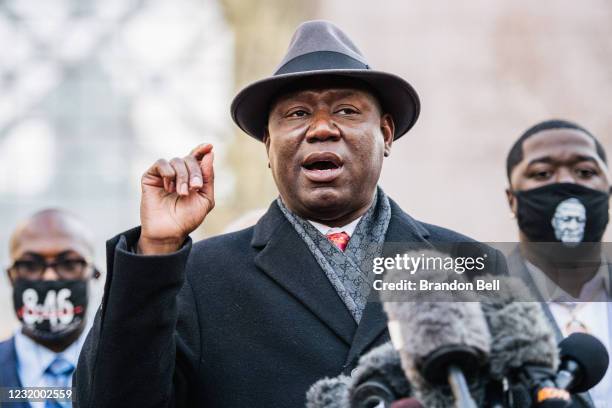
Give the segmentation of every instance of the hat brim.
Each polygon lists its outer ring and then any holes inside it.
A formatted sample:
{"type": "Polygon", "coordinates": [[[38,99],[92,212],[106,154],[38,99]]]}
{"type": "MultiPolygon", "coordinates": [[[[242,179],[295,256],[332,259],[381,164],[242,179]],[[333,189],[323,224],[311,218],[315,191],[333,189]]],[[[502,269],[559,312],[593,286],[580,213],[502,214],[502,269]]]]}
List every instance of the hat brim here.
{"type": "Polygon", "coordinates": [[[417,94],[411,85],[399,76],[380,71],[361,69],[327,69],[329,70],[310,71],[284,74],[274,76],[257,81],[243,88],[235,97],[231,105],[231,114],[234,121],[244,132],[257,139],[263,141],[264,131],[267,125],[270,100],[284,87],[301,79],[319,76],[338,76],[357,79],[366,83],[375,90],[384,110],[393,117],[395,128],[394,140],[400,139],[415,123],[420,113],[420,102],[417,94]]]}

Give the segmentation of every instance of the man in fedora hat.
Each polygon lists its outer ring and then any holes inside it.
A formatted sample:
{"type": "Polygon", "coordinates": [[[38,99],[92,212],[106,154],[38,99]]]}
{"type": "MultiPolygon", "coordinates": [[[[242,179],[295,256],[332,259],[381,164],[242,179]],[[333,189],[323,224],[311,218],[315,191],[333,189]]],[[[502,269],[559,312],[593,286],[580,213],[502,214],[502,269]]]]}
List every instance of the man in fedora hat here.
{"type": "Polygon", "coordinates": [[[373,70],[349,38],[334,25],[320,20],[301,24],[293,37],[287,54],[274,75],[245,87],[235,98],[230,111],[239,128],[264,143],[279,195],[256,226],[192,244],[188,234],[200,225],[214,206],[212,145],[199,145],[186,157],[157,161],[142,176],[141,227],[121,234],[108,242],[108,275],[103,302],[81,357],[75,378],[79,407],[184,406],[221,407],[303,407],[307,388],[319,378],[351,372],[363,352],[388,340],[385,315],[379,303],[367,302],[372,278],[359,267],[381,253],[384,242],[414,242],[428,247],[434,242],[470,241],[461,234],[413,220],[377,186],[384,156],[390,155],[392,143],[412,128],[419,114],[419,99],[410,85],[395,75],[373,70]]]}

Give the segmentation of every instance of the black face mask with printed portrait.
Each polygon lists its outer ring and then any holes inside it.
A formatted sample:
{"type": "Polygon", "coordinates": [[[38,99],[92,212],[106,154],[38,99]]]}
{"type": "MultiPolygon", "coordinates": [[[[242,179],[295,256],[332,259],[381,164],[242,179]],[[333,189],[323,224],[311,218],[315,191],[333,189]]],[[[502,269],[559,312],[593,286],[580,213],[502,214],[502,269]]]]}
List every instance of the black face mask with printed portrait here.
{"type": "Polygon", "coordinates": [[[560,242],[569,247],[575,246],[583,242],[600,242],[609,220],[609,193],[596,190],[573,183],[556,183],[533,189],[513,192],[517,200],[517,219],[520,230],[533,242],[560,242]]]}

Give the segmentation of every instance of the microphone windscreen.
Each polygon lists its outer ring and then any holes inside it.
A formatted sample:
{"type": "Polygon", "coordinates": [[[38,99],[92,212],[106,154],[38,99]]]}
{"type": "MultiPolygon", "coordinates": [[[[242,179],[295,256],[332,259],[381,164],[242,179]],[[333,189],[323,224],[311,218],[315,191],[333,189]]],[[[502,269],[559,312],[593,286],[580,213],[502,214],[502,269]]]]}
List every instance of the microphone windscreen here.
{"type": "Polygon", "coordinates": [[[348,387],[351,380],[348,376],[341,375],[341,376],[333,378],[325,378],[320,380],[313,384],[307,392],[306,399],[306,408],[349,408],[348,397],[348,387]]]}
{"type": "Polygon", "coordinates": [[[394,395],[394,399],[410,396],[410,385],[402,369],[399,353],[394,348],[392,344],[389,342],[375,348],[360,358],[359,363],[352,375],[352,382],[349,387],[349,394],[352,395],[357,387],[368,381],[376,381],[385,385],[394,395]]]}
{"type": "Polygon", "coordinates": [[[581,372],[576,382],[571,385],[569,391],[573,393],[579,393],[587,391],[599,383],[606,373],[609,363],[609,355],[603,343],[593,336],[582,333],[573,333],[562,341],[559,345],[560,349],[560,357],[562,361],[572,360],[580,366],[581,372]]]}
{"type": "Polygon", "coordinates": [[[486,276],[481,279],[486,281],[499,280],[500,289],[492,295],[481,296],[481,304],[488,324],[491,337],[491,350],[490,359],[491,375],[494,379],[499,380],[511,371],[526,365],[534,365],[546,367],[556,371],[559,362],[557,345],[552,327],[545,315],[540,303],[525,301],[532,298],[528,289],[519,278],[492,276],[486,276]]]}
{"type": "MultiPolygon", "coordinates": [[[[479,370],[485,365],[491,345],[491,339],[483,312],[473,293],[465,291],[458,291],[449,296],[433,291],[414,291],[410,296],[411,302],[385,302],[384,307],[389,319],[389,329],[394,346],[398,349],[404,370],[418,400],[428,407],[452,406],[453,399],[448,387],[440,387],[425,378],[420,370],[423,365],[434,353],[439,354],[445,350],[461,348],[473,350],[478,360],[477,364],[460,368],[474,372],[479,370]]],[[[447,283],[454,280],[466,282],[462,276],[446,270],[424,269],[416,271],[412,276],[406,271],[390,270],[385,277],[385,282],[397,282],[404,280],[424,279],[431,283],[447,283]]],[[[447,255],[434,251],[420,251],[409,256],[440,257],[444,259],[447,255]]],[[[446,378],[444,370],[437,370],[446,378]]]]}
{"type": "Polygon", "coordinates": [[[417,400],[414,398],[405,398],[394,402],[393,402],[390,408],[424,408],[422,404],[417,400]]]}
{"type": "MultiPolygon", "coordinates": [[[[409,297],[396,298],[385,296],[384,308],[388,316],[392,341],[401,354],[403,349],[408,349],[411,357],[417,360],[421,360],[440,348],[449,345],[466,345],[481,351],[483,355],[488,354],[490,347],[490,337],[485,319],[475,294],[469,291],[456,291],[452,292],[431,290],[416,290],[410,292],[409,297]]],[[[457,282],[463,283],[467,282],[463,276],[450,270],[430,269],[420,269],[412,274],[405,270],[387,270],[384,281],[388,283],[395,283],[405,280],[424,280],[431,284],[457,282]]],[[[448,255],[431,250],[408,253],[410,257],[420,257],[424,259],[446,259],[448,255]]]]}

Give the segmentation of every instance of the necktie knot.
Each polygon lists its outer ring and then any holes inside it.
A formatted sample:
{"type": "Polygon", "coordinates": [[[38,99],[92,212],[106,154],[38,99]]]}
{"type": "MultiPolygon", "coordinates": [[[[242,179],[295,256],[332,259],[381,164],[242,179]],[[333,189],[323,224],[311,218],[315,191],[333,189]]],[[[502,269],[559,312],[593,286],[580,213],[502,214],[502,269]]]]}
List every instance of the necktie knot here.
{"type": "Polygon", "coordinates": [[[67,377],[71,375],[75,368],[74,365],[69,362],[63,358],[58,357],[48,366],[45,372],[55,377],[67,377]]]}
{"type": "Polygon", "coordinates": [[[350,236],[345,232],[344,231],[340,232],[330,233],[326,234],[327,239],[331,242],[342,251],[344,252],[347,246],[350,239],[350,236]]]}
{"type": "MultiPolygon", "coordinates": [[[[65,388],[70,386],[72,373],[75,369],[74,365],[62,357],[58,357],[52,361],[46,369],[45,373],[49,381],[49,386],[65,388]]],[[[45,401],[44,408],[67,408],[73,406],[70,402],[62,400],[58,400],[54,398],[50,398],[45,401]]]]}

